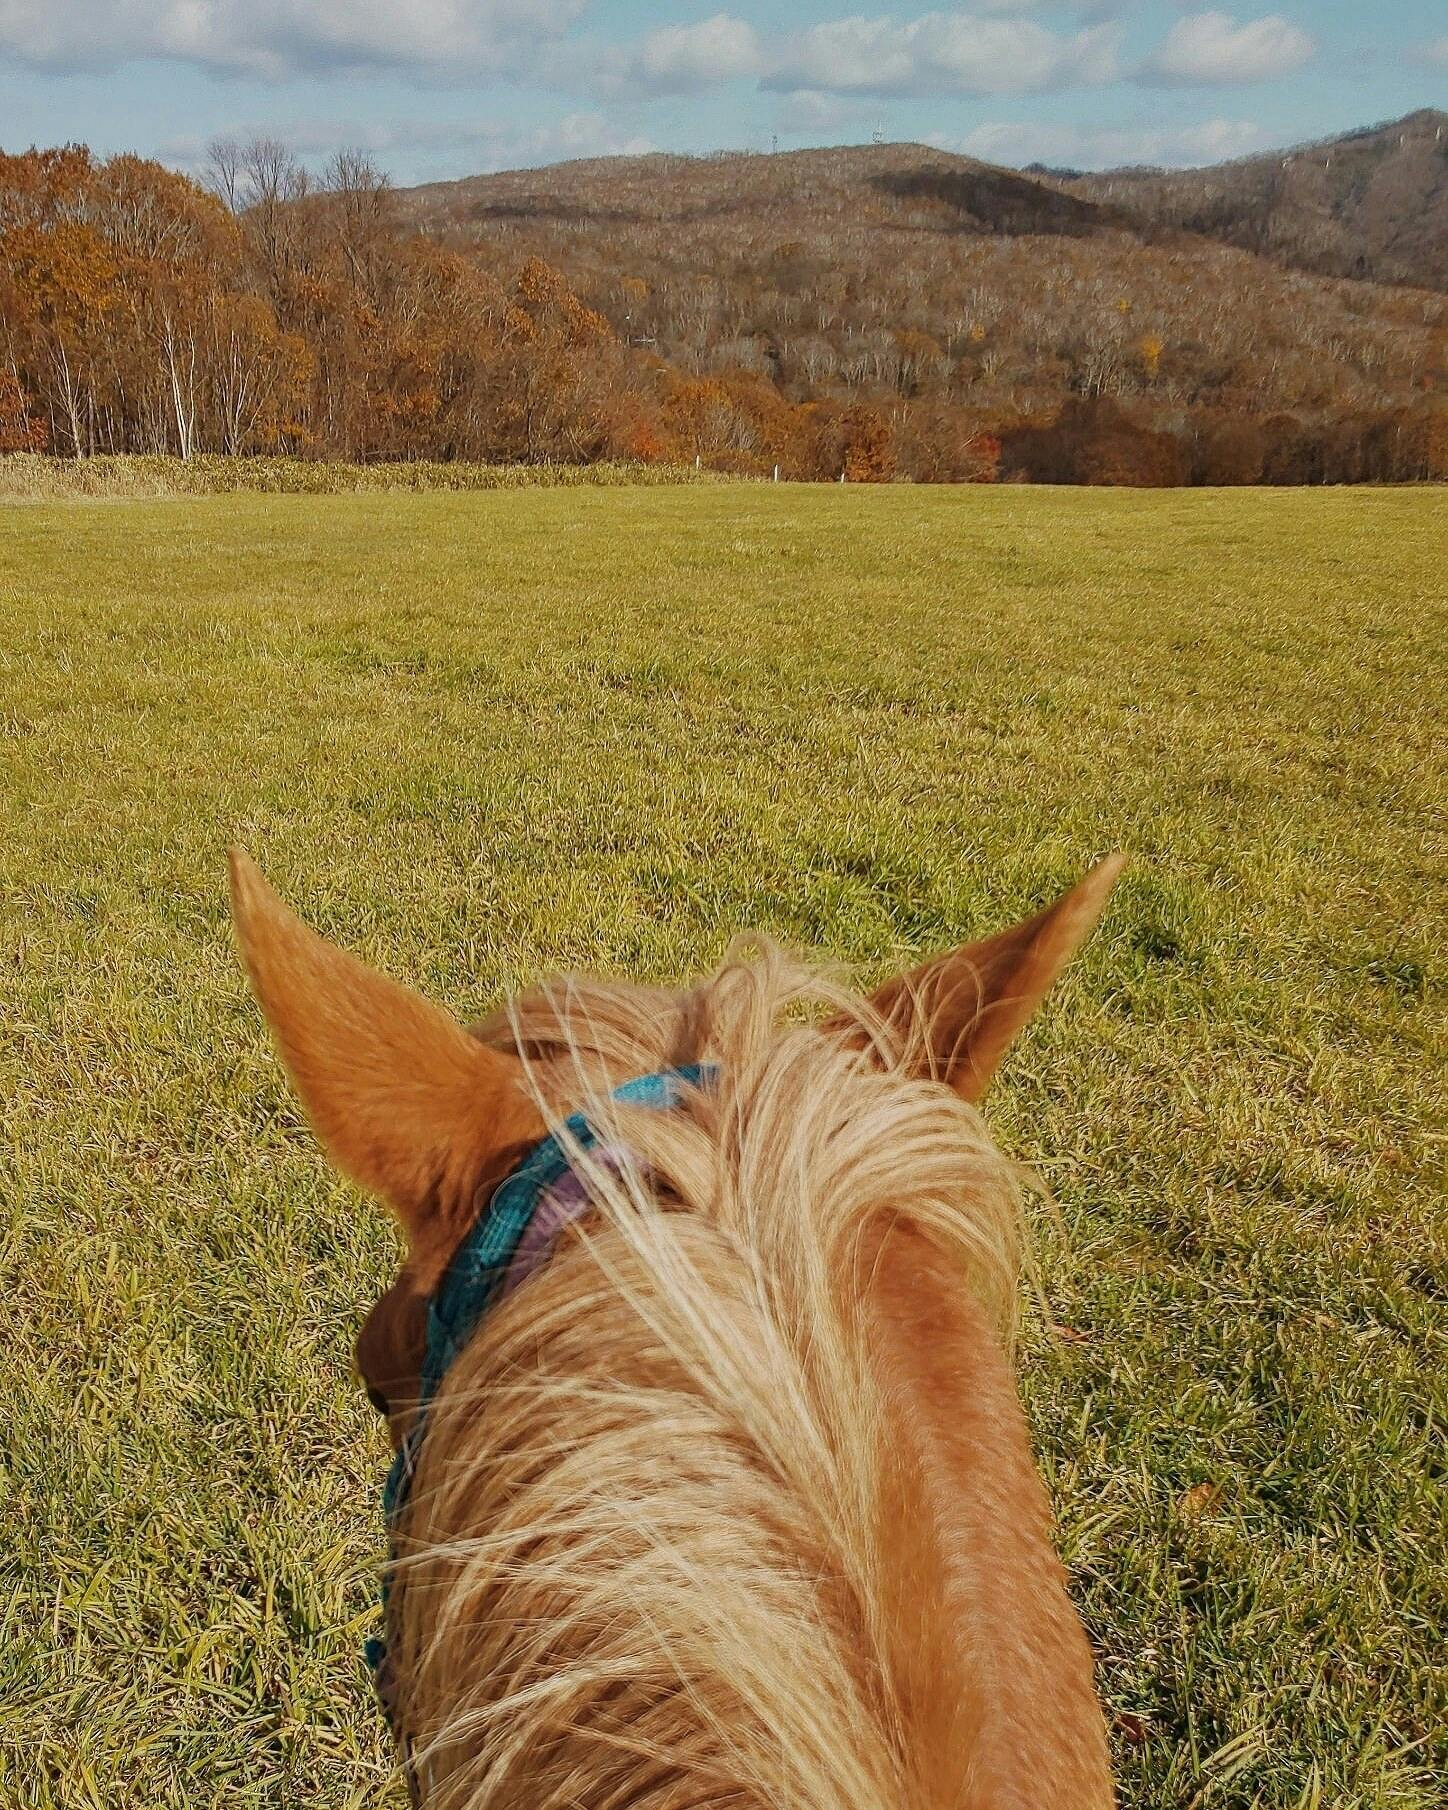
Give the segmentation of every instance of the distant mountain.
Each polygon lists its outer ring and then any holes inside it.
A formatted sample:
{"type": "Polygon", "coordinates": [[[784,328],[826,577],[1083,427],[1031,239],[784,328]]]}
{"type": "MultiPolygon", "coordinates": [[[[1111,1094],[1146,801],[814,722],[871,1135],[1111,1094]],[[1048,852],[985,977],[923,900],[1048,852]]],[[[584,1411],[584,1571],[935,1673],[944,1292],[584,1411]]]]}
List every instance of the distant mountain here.
{"type": "Polygon", "coordinates": [[[1067,195],[1117,212],[1143,228],[1172,228],[1214,238],[1310,272],[1448,290],[1448,113],[1424,109],[1395,121],[1308,145],[1194,170],[1123,169],[1097,174],[1037,172],[1067,195]]]}
{"type": "Polygon", "coordinates": [[[597,159],[483,175],[403,190],[399,198],[413,220],[430,228],[524,221],[639,225],[748,223],[803,230],[837,227],[866,210],[873,221],[986,234],[1062,233],[1078,236],[1127,221],[1119,210],[1028,175],[913,143],[800,150],[775,154],[719,153],[700,157],[666,153],[597,159]]]}
{"type": "Polygon", "coordinates": [[[673,227],[716,235],[722,247],[751,231],[793,232],[805,238],[853,221],[895,231],[1084,237],[1124,229],[1153,240],[1181,233],[1214,240],[1317,274],[1448,290],[1448,114],[1427,109],[1398,120],[1306,146],[1192,170],[1140,168],[1084,173],[1037,165],[1018,171],[910,143],[805,150],[768,156],[732,153],[606,158],[473,177],[401,191],[406,215],[427,229],[473,233],[529,223],[594,235],[606,227],[673,227]]]}
{"type": "Polygon", "coordinates": [[[1425,114],[1321,147],[1191,172],[1125,171],[1093,176],[1014,171],[910,142],[749,155],[609,157],[406,189],[395,197],[404,221],[496,271],[526,255],[542,257],[628,342],[701,377],[752,374],[792,402],[869,396],[1008,418],[1050,410],[1071,394],[1136,399],[1155,419],[1181,408],[1324,414],[1400,406],[1441,391],[1442,299],[1417,299],[1400,285],[1444,273],[1442,116],[1425,114]]]}

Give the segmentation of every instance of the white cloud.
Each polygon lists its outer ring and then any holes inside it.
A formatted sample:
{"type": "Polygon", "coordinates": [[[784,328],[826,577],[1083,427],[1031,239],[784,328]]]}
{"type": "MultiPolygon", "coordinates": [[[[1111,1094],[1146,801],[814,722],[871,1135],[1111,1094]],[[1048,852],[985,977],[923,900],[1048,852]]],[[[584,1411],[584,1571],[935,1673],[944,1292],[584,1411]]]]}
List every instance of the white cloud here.
{"type": "Polygon", "coordinates": [[[866,99],[845,97],[805,89],[791,91],[779,99],[774,115],[774,124],[782,135],[793,137],[850,129],[863,132],[878,125],[878,109],[866,99]]]}
{"type": "Polygon", "coordinates": [[[772,53],[763,85],[778,90],[805,89],[823,93],[910,97],[931,95],[1017,93],[1112,81],[1118,73],[1116,28],[1098,25],[1064,37],[1030,20],[982,17],[964,12],[932,12],[910,20],[856,17],[823,23],[782,40],[772,53]]]}
{"type": "Polygon", "coordinates": [[[1311,35],[1276,13],[1240,23],[1232,15],[1216,10],[1189,14],[1178,20],[1156,52],[1142,66],[1138,78],[1153,84],[1172,85],[1222,84],[1256,82],[1287,74],[1306,64],[1317,48],[1311,35]]]}
{"type": "Polygon", "coordinates": [[[49,69],[108,68],[137,57],[174,58],[219,72],[277,79],[309,71],[352,68],[385,68],[441,73],[471,73],[509,69],[526,60],[538,44],[560,37],[584,11],[588,0],[0,0],[0,51],[49,69]]]}
{"type": "Polygon", "coordinates": [[[660,27],[629,46],[561,46],[550,67],[565,83],[640,98],[699,92],[728,81],[760,74],[764,67],[764,50],[752,24],[722,12],[692,25],[660,27]]]}
{"type": "Polygon", "coordinates": [[[761,46],[752,25],[722,12],[694,25],[664,27],[646,36],[635,59],[641,75],[655,91],[685,92],[735,78],[759,73],[762,61],[761,46]]]}
{"type": "Polygon", "coordinates": [[[573,112],[555,122],[499,135],[493,167],[504,168],[520,163],[529,164],[559,160],[618,155],[637,156],[657,151],[660,147],[645,135],[621,129],[603,115],[596,112],[573,112]],[[505,147],[514,142],[522,146],[521,155],[505,147]]]}
{"type": "MultiPolygon", "coordinates": [[[[581,40],[570,34],[590,0],[0,0],[0,53],[44,70],[106,69],[135,58],[170,58],[220,73],[275,80],[316,72],[375,69],[427,81],[520,75],[590,95],[639,98],[697,93],[732,80],[755,79],[774,92],[874,99],[1028,93],[1104,84],[1120,78],[1120,26],[1103,17],[1131,0],[1076,0],[1096,22],[1058,32],[1029,16],[1044,0],[971,0],[971,10],[940,9],[909,17],[858,13],[798,29],[763,30],[725,10],[690,24],[663,24],[628,45],[581,40]]],[[[1224,11],[1201,11],[1180,18],[1152,57],[1135,72],[1141,81],[1174,84],[1262,80],[1300,66],[1315,49],[1308,33],[1277,14],[1240,23],[1224,11]]],[[[1444,62],[1448,40],[1421,53],[1444,62]]]]}
{"type": "MultiPolygon", "coordinates": [[[[244,142],[255,135],[277,138],[302,160],[319,163],[341,147],[365,150],[400,183],[430,179],[441,174],[460,175],[533,166],[572,159],[619,155],[644,155],[660,148],[645,136],[620,129],[599,112],[579,111],[533,126],[500,125],[494,122],[315,120],[235,126],[223,134],[244,142]]],[[[161,161],[197,175],[206,172],[208,140],[187,138],[163,144],[155,152],[161,161]]]]}
{"type": "Polygon", "coordinates": [[[1181,127],[1130,126],[1084,127],[1027,121],[990,123],[974,129],[963,138],[942,146],[986,161],[1018,166],[1034,163],[1082,169],[1099,169],[1135,165],[1187,167],[1218,162],[1264,148],[1272,140],[1262,127],[1251,121],[1220,118],[1181,127]]]}
{"type": "MultiPolygon", "coordinates": [[[[976,16],[1017,16],[1041,10],[1045,0],[973,0],[972,11],[976,16]]],[[[1124,0],[1099,0],[1100,4],[1118,9],[1124,0]]],[[[1079,12],[1083,8],[1073,0],[1066,0],[1079,12]]]]}
{"type": "Polygon", "coordinates": [[[755,77],[766,91],[822,97],[878,98],[1027,92],[1114,80],[1118,73],[1118,27],[1102,23],[1063,36],[1031,20],[999,16],[1039,4],[1041,0],[975,0],[975,12],[932,12],[908,19],[856,16],[827,21],[797,32],[760,32],[747,21],[723,11],[692,25],[661,27],[629,45],[573,41],[555,44],[538,65],[546,80],[577,91],[639,98],[700,92],[732,80],[755,77]]]}
{"type": "Polygon", "coordinates": [[[1420,52],[1420,60],[1437,69],[1448,71],[1448,34],[1422,45],[1420,52]]]}

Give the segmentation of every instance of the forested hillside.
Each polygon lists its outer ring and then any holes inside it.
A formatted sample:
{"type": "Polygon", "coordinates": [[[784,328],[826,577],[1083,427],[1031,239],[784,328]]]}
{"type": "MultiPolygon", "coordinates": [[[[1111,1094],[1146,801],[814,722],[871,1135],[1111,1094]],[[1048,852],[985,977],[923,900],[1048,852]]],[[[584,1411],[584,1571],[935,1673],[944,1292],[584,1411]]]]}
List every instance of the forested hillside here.
{"type": "Polygon", "coordinates": [[[1173,171],[1131,169],[1072,176],[1060,185],[1074,197],[1110,207],[1139,227],[1171,227],[1214,237],[1307,271],[1448,290],[1448,113],[1424,109],[1403,119],[1286,152],[1271,152],[1204,169],[1173,171]]]}
{"type": "Polygon", "coordinates": [[[536,249],[625,337],[736,395],[752,380],[797,405],[847,399],[880,419],[896,469],[915,477],[967,478],[981,469],[1061,480],[1253,482],[1423,475],[1448,461],[1441,407],[1448,362],[1448,299],[1439,291],[1312,274],[1148,213],[1138,197],[988,165],[919,145],[878,145],[771,155],[605,159],[406,190],[398,199],[411,220],[483,260],[536,249]]]}
{"type": "Polygon", "coordinates": [[[344,154],[310,178],[280,144],[216,145],[207,187],[133,156],[98,162],[80,147],[0,158],[0,450],[290,452],[343,459],[654,460],[807,478],[1250,484],[1448,476],[1448,298],[1431,288],[1313,274],[1185,226],[1144,176],[1081,179],[1006,171],[918,146],[871,146],[757,157],[607,159],[395,192],[365,157],[344,154]]]}
{"type": "Polygon", "coordinates": [[[81,148],[0,158],[0,385],[0,449],[48,447],[58,452],[298,452],[350,459],[417,456],[588,461],[628,444],[637,400],[625,351],[607,324],[535,257],[490,268],[395,226],[388,187],[363,159],[340,157],[328,172],[328,191],[314,196],[281,146],[260,144],[236,162],[230,203],[156,164],[125,156],[98,164],[81,148]]]}

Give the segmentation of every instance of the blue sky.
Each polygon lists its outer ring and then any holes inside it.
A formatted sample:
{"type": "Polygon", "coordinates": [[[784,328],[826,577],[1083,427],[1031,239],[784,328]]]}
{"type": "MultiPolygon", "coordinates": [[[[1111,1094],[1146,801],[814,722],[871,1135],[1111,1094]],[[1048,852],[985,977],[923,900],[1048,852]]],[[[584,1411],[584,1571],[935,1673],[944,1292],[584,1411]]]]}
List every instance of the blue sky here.
{"type": "Polygon", "coordinates": [[[1268,0],[975,0],[967,7],[858,0],[715,0],[659,6],[636,0],[0,0],[0,148],[80,140],[103,152],[132,148],[187,168],[198,165],[213,135],[280,135],[311,161],[342,145],[367,147],[399,183],[619,151],[757,149],[885,138],[922,140],[1004,163],[1042,160],[1093,167],[1132,161],[1199,163],[1335,132],[1448,100],[1448,10],[1430,0],[1268,0]]]}

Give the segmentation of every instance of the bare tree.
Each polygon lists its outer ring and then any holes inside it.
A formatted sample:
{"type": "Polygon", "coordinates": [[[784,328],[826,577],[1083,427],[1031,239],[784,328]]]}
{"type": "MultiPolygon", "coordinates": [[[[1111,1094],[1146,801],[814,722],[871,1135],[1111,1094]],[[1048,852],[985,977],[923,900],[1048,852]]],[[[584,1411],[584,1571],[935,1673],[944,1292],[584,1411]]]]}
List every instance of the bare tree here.
{"type": "Polygon", "coordinates": [[[307,172],[284,143],[272,137],[255,137],[240,149],[237,190],[240,206],[273,284],[287,261],[291,247],[294,204],[304,200],[311,188],[307,172]]]}
{"type": "Polygon", "coordinates": [[[168,311],[163,317],[162,344],[180,457],[190,461],[195,451],[197,416],[197,345],[194,331],[179,331],[168,311]]]}
{"type": "Polygon", "coordinates": [[[258,207],[303,199],[310,187],[306,171],[282,141],[258,135],[241,148],[239,166],[241,207],[248,211],[258,207]]]}
{"type": "Polygon", "coordinates": [[[393,223],[392,191],[388,177],[362,148],[343,148],[334,155],[323,172],[322,185],[333,197],[338,226],[338,236],[356,286],[366,287],[374,252],[389,234],[393,223]]]}
{"type": "Polygon", "coordinates": [[[237,213],[240,207],[240,189],[242,174],[242,149],[234,138],[218,137],[212,139],[208,145],[205,166],[206,186],[223,201],[230,212],[237,213]]]}

